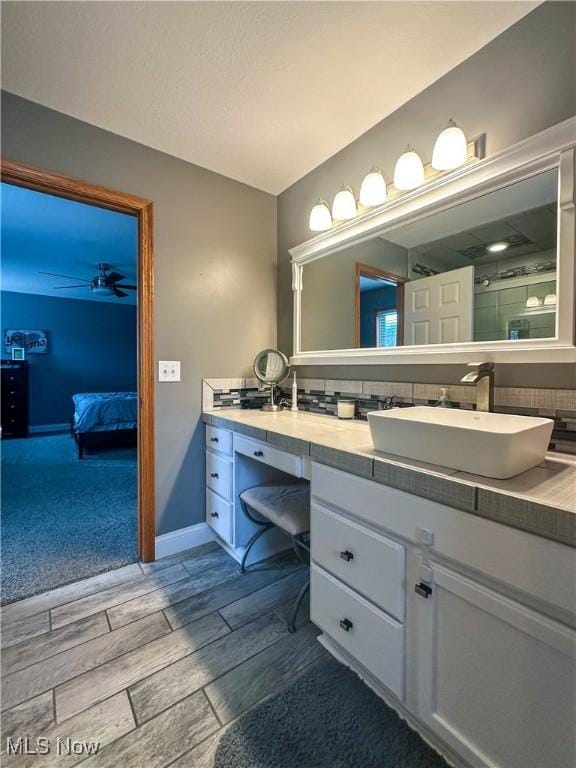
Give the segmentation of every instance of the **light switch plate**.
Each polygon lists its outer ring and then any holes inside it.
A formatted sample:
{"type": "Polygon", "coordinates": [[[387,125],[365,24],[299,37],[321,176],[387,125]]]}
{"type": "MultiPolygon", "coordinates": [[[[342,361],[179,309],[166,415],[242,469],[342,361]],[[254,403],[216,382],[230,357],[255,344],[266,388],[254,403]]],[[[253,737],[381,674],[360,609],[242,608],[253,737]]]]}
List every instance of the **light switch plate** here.
{"type": "Polygon", "coordinates": [[[180,361],[158,361],[158,378],[160,382],[180,382],[180,361]]]}

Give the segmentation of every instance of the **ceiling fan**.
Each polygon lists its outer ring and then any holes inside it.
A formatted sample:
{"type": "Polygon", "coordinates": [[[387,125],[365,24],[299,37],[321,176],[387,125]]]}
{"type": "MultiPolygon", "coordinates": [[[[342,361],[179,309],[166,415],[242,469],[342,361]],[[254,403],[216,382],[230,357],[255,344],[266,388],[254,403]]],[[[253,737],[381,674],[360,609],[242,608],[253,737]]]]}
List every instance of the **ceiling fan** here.
{"type": "Polygon", "coordinates": [[[46,272],[39,272],[42,274],[54,276],[72,280],[80,280],[80,284],[60,286],[54,286],[55,290],[61,289],[78,288],[89,288],[94,294],[102,296],[109,296],[113,295],[119,298],[123,298],[129,295],[124,290],[138,290],[136,285],[120,284],[120,281],[124,280],[125,276],[111,270],[111,266],[106,263],[102,262],[97,264],[98,273],[90,279],[80,278],[46,272]]]}

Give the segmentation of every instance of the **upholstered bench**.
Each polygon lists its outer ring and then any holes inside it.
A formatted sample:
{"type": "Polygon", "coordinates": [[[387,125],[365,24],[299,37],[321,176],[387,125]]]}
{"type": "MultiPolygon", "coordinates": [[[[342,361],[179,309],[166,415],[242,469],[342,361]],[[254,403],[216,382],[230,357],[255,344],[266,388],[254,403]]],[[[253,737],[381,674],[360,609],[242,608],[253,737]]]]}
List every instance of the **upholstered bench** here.
{"type": "MultiPolygon", "coordinates": [[[[241,571],[245,573],[245,566],[248,555],[253,545],[264,533],[273,528],[278,528],[291,538],[294,550],[298,558],[304,562],[309,562],[310,502],[310,487],[308,482],[293,482],[289,483],[273,483],[257,486],[246,490],[239,495],[243,511],[247,518],[259,527],[247,543],[241,562],[241,571]]],[[[305,595],[309,588],[309,577],[298,594],[288,625],[289,631],[294,632],[298,610],[305,595]]]]}

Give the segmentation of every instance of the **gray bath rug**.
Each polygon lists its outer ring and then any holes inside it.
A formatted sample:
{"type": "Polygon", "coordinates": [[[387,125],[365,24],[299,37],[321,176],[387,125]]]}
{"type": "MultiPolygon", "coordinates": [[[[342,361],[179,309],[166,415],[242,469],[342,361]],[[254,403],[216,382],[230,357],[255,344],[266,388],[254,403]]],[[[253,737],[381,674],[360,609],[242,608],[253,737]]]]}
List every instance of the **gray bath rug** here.
{"type": "Polygon", "coordinates": [[[214,768],[448,768],[447,763],[434,751],[389,707],[351,671],[334,659],[320,661],[302,675],[291,686],[246,714],[228,728],[221,738],[215,754],[214,768]]]}

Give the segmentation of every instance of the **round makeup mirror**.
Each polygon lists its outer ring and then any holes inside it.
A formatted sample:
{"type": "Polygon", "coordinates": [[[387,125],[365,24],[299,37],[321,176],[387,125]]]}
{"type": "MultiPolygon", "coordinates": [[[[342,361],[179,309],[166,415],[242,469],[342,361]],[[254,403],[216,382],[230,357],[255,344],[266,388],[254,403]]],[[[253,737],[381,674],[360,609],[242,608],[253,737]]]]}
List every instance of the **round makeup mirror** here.
{"type": "Polygon", "coordinates": [[[274,401],[275,387],[287,379],[290,371],[290,367],[288,359],[281,351],[269,348],[262,351],[257,355],[254,361],[253,370],[256,377],[260,382],[270,388],[270,402],[264,405],[262,410],[271,411],[276,411],[280,410],[280,406],[276,405],[274,401]]]}

